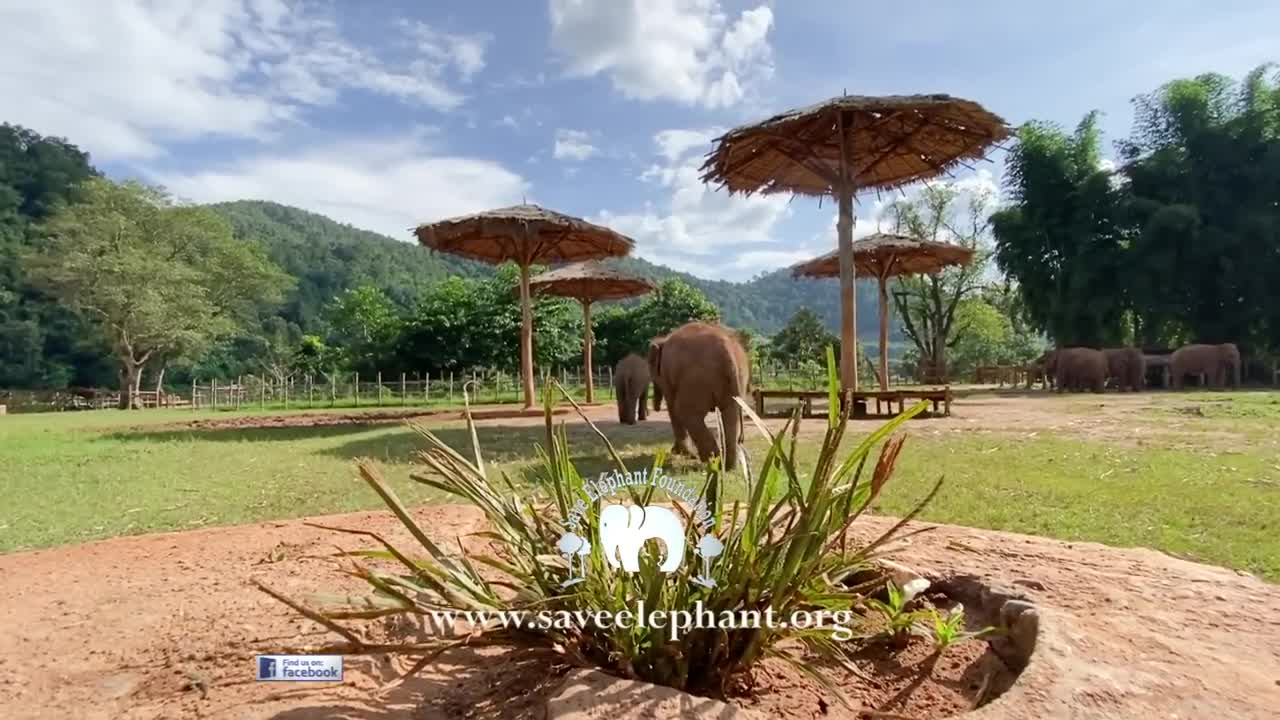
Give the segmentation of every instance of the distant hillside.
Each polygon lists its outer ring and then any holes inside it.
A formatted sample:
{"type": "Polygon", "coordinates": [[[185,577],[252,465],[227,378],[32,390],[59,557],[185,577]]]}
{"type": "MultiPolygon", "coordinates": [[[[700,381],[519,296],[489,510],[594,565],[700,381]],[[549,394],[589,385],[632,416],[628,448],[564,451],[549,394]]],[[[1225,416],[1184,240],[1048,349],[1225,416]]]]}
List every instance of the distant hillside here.
{"type": "MultiPolygon", "coordinates": [[[[416,245],[340,223],[308,211],[264,201],[237,201],[210,206],[230,221],[239,236],[260,241],[272,259],[298,280],[298,287],[281,314],[307,331],[314,329],[321,307],[331,298],[349,288],[368,283],[382,288],[398,301],[407,304],[423,289],[453,274],[477,278],[493,271],[487,266],[425,251],[416,245]]],[[[785,269],[765,274],[745,283],[703,279],[637,258],[622,258],[612,263],[631,273],[659,281],[676,277],[702,290],[721,309],[726,323],[768,334],[775,332],[801,307],[813,308],[834,332],[838,326],[839,310],[837,281],[794,281],[785,269]]],[[[873,336],[878,330],[877,300],[874,285],[862,282],[859,289],[859,333],[873,336]]]]}

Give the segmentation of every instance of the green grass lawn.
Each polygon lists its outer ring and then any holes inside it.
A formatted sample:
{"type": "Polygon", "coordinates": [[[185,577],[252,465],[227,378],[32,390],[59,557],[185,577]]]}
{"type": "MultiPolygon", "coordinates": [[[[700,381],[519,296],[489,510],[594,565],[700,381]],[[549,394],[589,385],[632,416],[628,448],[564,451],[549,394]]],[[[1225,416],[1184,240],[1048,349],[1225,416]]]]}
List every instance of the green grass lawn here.
{"type": "MultiPolygon", "coordinates": [[[[1280,581],[1280,458],[1273,435],[1265,432],[1280,416],[1280,393],[1160,395],[1158,412],[1146,414],[1144,422],[1160,423],[1172,415],[1212,432],[1234,429],[1244,441],[1225,450],[1221,445],[1162,447],[1060,437],[1050,433],[928,432],[929,421],[917,421],[900,460],[897,475],[880,502],[879,511],[898,514],[912,506],[941,474],[948,482],[923,517],[929,520],[1125,546],[1147,546],[1192,559],[1240,568],[1280,581]]],[[[0,552],[130,534],[379,508],[377,496],[353,476],[352,459],[367,456],[380,460],[406,503],[435,502],[444,498],[409,480],[409,455],[420,443],[404,426],[172,430],[163,425],[210,415],[177,410],[127,413],[110,411],[0,417],[0,552]]],[[[479,430],[487,460],[524,484],[538,483],[531,447],[543,438],[542,427],[489,425],[479,430]]],[[[666,423],[652,422],[637,427],[603,426],[629,464],[647,464],[670,440],[666,423]]],[[[610,466],[599,442],[584,425],[569,425],[570,440],[580,471],[592,475],[610,466]]],[[[447,442],[461,448],[468,442],[461,422],[431,424],[447,442]]],[[[802,439],[802,464],[812,463],[819,438],[802,439]]],[[[764,443],[749,429],[751,457],[759,463],[764,443]]],[[[673,467],[677,474],[692,474],[697,468],[687,461],[673,467]]],[[[849,444],[876,425],[858,423],[849,444]]]]}

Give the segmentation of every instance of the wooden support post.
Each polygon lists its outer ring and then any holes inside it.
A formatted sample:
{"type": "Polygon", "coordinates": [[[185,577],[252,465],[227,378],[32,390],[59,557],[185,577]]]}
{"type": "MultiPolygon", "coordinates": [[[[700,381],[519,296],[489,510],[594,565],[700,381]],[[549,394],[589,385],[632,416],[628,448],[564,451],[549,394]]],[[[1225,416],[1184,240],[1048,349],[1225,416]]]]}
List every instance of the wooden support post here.
{"type": "Polygon", "coordinates": [[[305,376],[305,380],[307,391],[309,408],[314,408],[314,395],[313,391],[314,389],[312,377],[309,373],[305,376]]]}
{"type": "Polygon", "coordinates": [[[211,408],[216,411],[217,409],[216,379],[211,381],[211,408]]]}
{"type": "Polygon", "coordinates": [[[401,405],[403,406],[407,404],[406,381],[406,376],[402,371],[400,381],[400,387],[401,405]]]}
{"type": "Polygon", "coordinates": [[[375,379],[377,390],[378,399],[377,402],[379,407],[381,407],[383,403],[383,396],[382,375],[380,371],[376,373],[375,379]]]}
{"type": "Polygon", "coordinates": [[[424,373],[423,392],[424,405],[430,405],[430,376],[429,372],[424,373]]]}
{"type": "Polygon", "coordinates": [[[448,386],[448,403],[452,406],[454,399],[454,375],[452,370],[449,375],[448,386]]]}
{"type": "Polygon", "coordinates": [[[192,380],[191,405],[194,412],[198,406],[197,399],[197,384],[195,379],[192,380]]]}
{"type": "Polygon", "coordinates": [[[283,406],[286,411],[289,407],[289,392],[290,380],[287,378],[282,381],[283,399],[283,406]]]}
{"type": "Polygon", "coordinates": [[[336,406],[336,372],[330,375],[331,381],[331,407],[336,406]]]}
{"type": "Polygon", "coordinates": [[[887,277],[883,273],[878,277],[879,293],[879,305],[880,321],[879,332],[880,388],[883,392],[888,390],[888,307],[887,277]]]}
{"type": "Polygon", "coordinates": [[[355,371],[354,376],[354,406],[359,408],[359,373],[355,371]]]}

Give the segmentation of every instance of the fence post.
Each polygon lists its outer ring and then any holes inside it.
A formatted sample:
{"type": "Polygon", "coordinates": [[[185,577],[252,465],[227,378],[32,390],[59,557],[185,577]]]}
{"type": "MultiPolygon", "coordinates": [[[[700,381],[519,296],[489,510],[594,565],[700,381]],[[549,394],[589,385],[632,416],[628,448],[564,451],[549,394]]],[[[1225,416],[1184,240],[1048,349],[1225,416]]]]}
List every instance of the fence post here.
{"type": "Polygon", "coordinates": [[[358,371],[354,373],[354,406],[359,408],[359,375],[358,371]]]}
{"type": "Polygon", "coordinates": [[[313,382],[311,374],[307,373],[305,377],[308,399],[308,408],[314,408],[313,382]]]}
{"type": "Polygon", "coordinates": [[[336,372],[330,373],[331,385],[331,407],[336,407],[336,372]]]}
{"type": "Polygon", "coordinates": [[[290,380],[287,378],[282,381],[283,399],[283,406],[286,411],[289,407],[289,392],[290,380]]]}
{"type": "Polygon", "coordinates": [[[612,379],[612,368],[606,365],[605,370],[606,370],[607,382],[611,398],[615,398],[614,391],[614,387],[612,379]]]}
{"type": "Polygon", "coordinates": [[[402,371],[400,381],[400,387],[401,405],[403,406],[407,404],[406,386],[406,375],[402,371]]]}
{"type": "Polygon", "coordinates": [[[260,409],[265,409],[266,391],[266,387],[264,378],[258,378],[259,383],[260,395],[260,409]]]}
{"type": "Polygon", "coordinates": [[[430,376],[429,371],[424,374],[423,394],[424,400],[424,405],[430,405],[430,400],[429,396],[430,388],[430,376]]]}
{"type": "Polygon", "coordinates": [[[243,376],[237,376],[235,392],[235,409],[238,411],[241,407],[243,388],[243,376]]]}
{"type": "Polygon", "coordinates": [[[448,383],[448,403],[452,406],[454,399],[454,375],[452,371],[450,371],[448,383]]]}

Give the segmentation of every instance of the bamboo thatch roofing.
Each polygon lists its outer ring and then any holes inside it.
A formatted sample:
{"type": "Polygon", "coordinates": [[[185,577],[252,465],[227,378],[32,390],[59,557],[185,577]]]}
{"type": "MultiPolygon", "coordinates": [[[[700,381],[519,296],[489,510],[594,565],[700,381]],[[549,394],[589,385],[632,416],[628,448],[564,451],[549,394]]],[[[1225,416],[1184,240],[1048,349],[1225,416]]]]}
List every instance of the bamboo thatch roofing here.
{"type": "Polygon", "coordinates": [[[428,248],[492,264],[513,261],[527,266],[536,263],[559,263],[628,255],[635,245],[632,240],[610,229],[587,221],[530,204],[522,204],[420,225],[413,230],[420,243],[428,248]]]}
{"type": "MultiPolygon", "coordinates": [[[[907,236],[882,233],[877,233],[856,241],[852,244],[856,274],[873,277],[891,277],[900,275],[929,274],[938,272],[946,266],[967,264],[974,254],[973,250],[959,245],[921,240],[907,236]]],[[[840,277],[838,248],[820,257],[792,266],[792,277],[810,277],[815,278],[840,277]]]]}
{"type": "Polygon", "coordinates": [[[652,291],[656,286],[646,279],[629,275],[604,265],[597,261],[584,261],[545,272],[531,279],[530,286],[536,291],[587,301],[614,300],[632,297],[652,291]]]}
{"type": "Polygon", "coordinates": [[[702,179],[741,193],[788,193],[812,195],[833,194],[842,183],[841,156],[844,152],[847,181],[851,190],[892,188],[941,174],[968,159],[981,159],[989,147],[1012,134],[1004,120],[972,101],[941,94],[901,96],[841,96],[810,107],[786,112],[756,124],[739,127],[718,138],[702,169],[702,179]]]}

